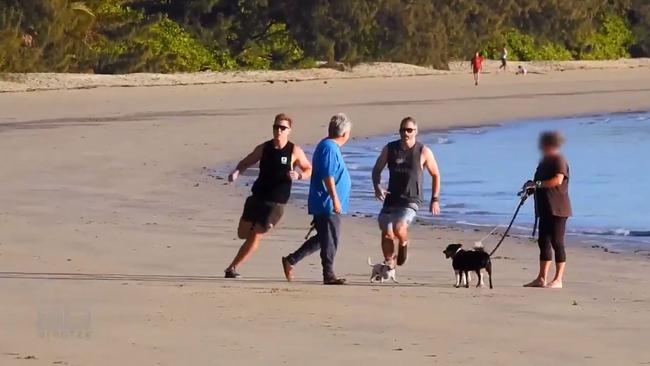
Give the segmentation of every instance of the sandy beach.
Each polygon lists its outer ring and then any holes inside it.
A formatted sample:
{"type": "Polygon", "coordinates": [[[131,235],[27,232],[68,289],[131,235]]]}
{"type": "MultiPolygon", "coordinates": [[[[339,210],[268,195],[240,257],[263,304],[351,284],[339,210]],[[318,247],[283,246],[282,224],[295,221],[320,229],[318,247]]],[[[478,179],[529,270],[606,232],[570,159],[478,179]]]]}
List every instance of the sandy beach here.
{"type": "MultiPolygon", "coordinates": [[[[454,227],[413,226],[409,263],[398,271],[400,285],[369,285],[367,257],[379,258],[379,236],[374,219],[347,217],[343,219],[343,240],[336,259],[337,272],[352,283],[342,287],[321,286],[319,257],[308,258],[296,268],[297,282],[286,283],[279,259],[302,243],[310,219],[297,201],[292,204],[282,222],[241,270],[245,280],[223,280],[223,270],[241,244],[234,233],[248,187],[211,176],[211,168],[229,166],[271,135],[272,116],[283,111],[294,117],[293,142],[312,145],[325,135],[325,124],[333,113],[344,112],[353,120],[355,138],[391,133],[405,114],[415,117],[423,130],[510,122],[523,119],[644,110],[650,109],[650,69],[646,63],[616,67],[554,68],[520,77],[490,68],[477,89],[467,73],[455,70],[427,75],[380,75],[346,79],[328,74],[318,79],[283,83],[260,80],[192,85],[141,87],[45,88],[54,90],[0,93],[0,308],[0,365],[331,365],[403,364],[408,365],[650,365],[650,351],[646,345],[650,332],[650,258],[569,246],[565,289],[559,291],[521,288],[536,272],[538,253],[536,244],[524,239],[507,239],[494,260],[496,289],[454,289],[452,267],[440,252],[449,242],[471,243],[483,234],[454,227]]],[[[33,90],[21,84],[14,91],[33,90]]]]}

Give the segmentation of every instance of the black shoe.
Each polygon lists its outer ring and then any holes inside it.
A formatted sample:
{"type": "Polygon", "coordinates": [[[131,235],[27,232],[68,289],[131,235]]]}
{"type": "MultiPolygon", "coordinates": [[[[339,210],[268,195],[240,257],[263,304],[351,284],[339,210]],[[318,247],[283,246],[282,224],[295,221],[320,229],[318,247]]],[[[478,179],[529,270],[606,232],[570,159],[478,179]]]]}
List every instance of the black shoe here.
{"type": "Polygon", "coordinates": [[[330,279],[325,279],[323,282],[324,285],[345,285],[346,283],[346,279],[340,278],[334,278],[330,279]]]}
{"type": "Polygon", "coordinates": [[[397,264],[398,266],[402,266],[407,260],[407,251],[408,245],[403,245],[405,246],[399,245],[398,247],[397,264]]]}
{"type": "Polygon", "coordinates": [[[225,275],[224,277],[228,279],[232,279],[241,278],[241,275],[238,273],[233,269],[229,269],[225,270],[225,275]]]}

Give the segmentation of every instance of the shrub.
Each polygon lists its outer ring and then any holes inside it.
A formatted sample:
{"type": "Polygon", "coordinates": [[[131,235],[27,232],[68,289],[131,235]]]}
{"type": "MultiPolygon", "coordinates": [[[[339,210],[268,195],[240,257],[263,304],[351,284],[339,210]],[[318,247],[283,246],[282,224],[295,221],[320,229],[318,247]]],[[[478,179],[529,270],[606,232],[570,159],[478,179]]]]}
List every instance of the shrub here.
{"type": "Polygon", "coordinates": [[[501,39],[490,42],[483,52],[488,58],[497,59],[501,56],[502,46],[504,42],[509,53],[509,58],[513,60],[526,61],[551,60],[572,60],[572,54],[567,48],[560,44],[551,42],[537,43],[532,36],[524,34],[517,30],[511,29],[506,32],[501,39]]]}
{"type": "Polygon", "coordinates": [[[141,42],[150,50],[152,54],[165,60],[164,68],[158,72],[170,72],[177,71],[188,72],[212,69],[218,70],[219,67],[214,60],[211,52],[201,44],[188,33],[177,23],[164,16],[161,20],[153,24],[149,29],[147,37],[141,42]]]}
{"type": "Polygon", "coordinates": [[[565,47],[554,43],[546,43],[539,47],[535,55],[535,60],[543,60],[564,61],[573,59],[573,54],[565,47]]]}
{"type": "Polygon", "coordinates": [[[236,57],[238,63],[245,68],[258,69],[271,69],[269,68],[284,69],[294,67],[302,61],[304,57],[304,53],[295,40],[288,31],[285,23],[276,23],[269,26],[268,31],[258,39],[249,39],[244,45],[243,49],[236,57]]]}
{"type": "Polygon", "coordinates": [[[579,58],[587,60],[596,60],[615,59],[629,57],[628,50],[634,39],[631,29],[624,19],[615,15],[607,15],[603,17],[601,26],[598,32],[590,35],[582,42],[579,53],[579,58]]]}
{"type": "Polygon", "coordinates": [[[157,72],[165,73],[176,72],[189,72],[209,70],[217,71],[234,68],[236,64],[227,51],[212,51],[203,45],[177,23],[164,16],[157,19],[147,19],[142,11],[111,3],[107,3],[97,9],[97,13],[101,20],[102,27],[97,31],[110,36],[99,40],[94,47],[100,57],[96,68],[96,72],[107,73],[157,72]]]}
{"type": "Polygon", "coordinates": [[[512,59],[516,60],[527,61],[536,60],[536,48],[534,39],[532,36],[524,34],[514,29],[507,32],[505,36],[506,42],[506,46],[508,49],[512,59]]]}

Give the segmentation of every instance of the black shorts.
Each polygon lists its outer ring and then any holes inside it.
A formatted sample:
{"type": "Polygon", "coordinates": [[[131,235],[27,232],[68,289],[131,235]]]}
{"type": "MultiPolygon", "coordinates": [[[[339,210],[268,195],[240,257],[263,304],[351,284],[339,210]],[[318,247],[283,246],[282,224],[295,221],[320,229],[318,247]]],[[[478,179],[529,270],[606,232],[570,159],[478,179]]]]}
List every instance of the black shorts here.
{"type": "Polygon", "coordinates": [[[267,231],[278,224],[284,212],[284,204],[281,204],[263,201],[254,196],[250,196],[245,200],[244,209],[241,218],[242,221],[250,222],[253,224],[257,224],[267,231]]]}

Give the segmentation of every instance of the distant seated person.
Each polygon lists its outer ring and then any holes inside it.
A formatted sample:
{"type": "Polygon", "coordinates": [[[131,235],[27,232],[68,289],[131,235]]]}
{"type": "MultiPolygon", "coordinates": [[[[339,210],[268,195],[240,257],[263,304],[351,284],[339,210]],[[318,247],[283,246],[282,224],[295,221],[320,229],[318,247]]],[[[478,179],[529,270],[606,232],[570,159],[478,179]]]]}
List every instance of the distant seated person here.
{"type": "Polygon", "coordinates": [[[519,65],[517,70],[516,75],[527,75],[528,71],[526,68],[521,65],[519,65]]]}

